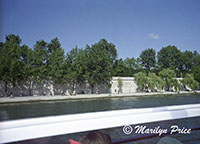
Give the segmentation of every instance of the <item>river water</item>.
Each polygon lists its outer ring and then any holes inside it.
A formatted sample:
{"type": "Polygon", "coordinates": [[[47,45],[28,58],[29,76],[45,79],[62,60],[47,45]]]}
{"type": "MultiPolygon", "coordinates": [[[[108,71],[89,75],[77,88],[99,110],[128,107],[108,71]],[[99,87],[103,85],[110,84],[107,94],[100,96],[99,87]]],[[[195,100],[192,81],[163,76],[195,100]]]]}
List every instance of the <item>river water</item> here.
{"type": "MultiPolygon", "coordinates": [[[[37,117],[52,116],[58,115],[79,113],[92,112],[114,110],[128,109],[135,108],[144,108],[162,106],[178,105],[189,104],[195,104],[200,103],[200,94],[188,94],[186,95],[169,95],[147,96],[128,97],[120,98],[105,98],[101,99],[79,100],[70,100],[50,102],[32,103],[18,104],[0,105],[0,121],[29,118],[37,117]]],[[[196,118],[182,119],[170,121],[166,121],[143,124],[142,125],[150,128],[154,128],[158,126],[168,129],[173,125],[176,125],[181,128],[185,127],[186,128],[190,128],[200,126],[200,117],[194,117],[196,118]]],[[[45,144],[61,144],[66,143],[69,138],[73,138],[76,140],[87,133],[79,133],[77,134],[64,135],[58,136],[45,138],[32,140],[21,142],[16,142],[16,144],[26,144],[24,143],[34,144],[38,143],[40,144],[44,143],[45,144]]],[[[192,131],[192,133],[186,135],[180,134],[170,135],[170,137],[174,137],[179,140],[183,143],[188,144],[196,144],[200,143],[200,131],[192,131]]],[[[112,139],[116,139],[128,137],[133,136],[137,136],[140,134],[132,134],[128,136],[123,133],[122,128],[124,127],[117,127],[119,128],[106,129],[102,131],[111,135],[112,139]]],[[[139,144],[156,144],[160,138],[159,137],[155,138],[150,139],[133,142],[130,143],[139,144]]]]}

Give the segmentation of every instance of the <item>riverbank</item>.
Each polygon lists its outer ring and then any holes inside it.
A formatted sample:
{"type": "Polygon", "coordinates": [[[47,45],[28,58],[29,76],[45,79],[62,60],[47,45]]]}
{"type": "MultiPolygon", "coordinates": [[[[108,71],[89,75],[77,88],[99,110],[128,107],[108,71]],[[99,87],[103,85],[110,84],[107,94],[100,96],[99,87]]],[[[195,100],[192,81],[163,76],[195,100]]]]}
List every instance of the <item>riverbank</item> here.
{"type": "MultiPolygon", "coordinates": [[[[112,98],[129,97],[145,96],[160,95],[168,95],[185,94],[194,94],[194,92],[185,91],[181,91],[179,92],[154,92],[146,93],[142,92],[126,94],[122,93],[123,94],[83,94],[72,96],[59,96],[61,95],[53,96],[35,96],[17,97],[12,97],[14,98],[8,97],[4,97],[0,98],[0,104],[18,103],[36,102],[49,101],[54,101],[71,100],[75,100],[90,99],[107,98],[112,98]]],[[[200,91],[196,91],[195,93],[200,93],[200,91]]]]}

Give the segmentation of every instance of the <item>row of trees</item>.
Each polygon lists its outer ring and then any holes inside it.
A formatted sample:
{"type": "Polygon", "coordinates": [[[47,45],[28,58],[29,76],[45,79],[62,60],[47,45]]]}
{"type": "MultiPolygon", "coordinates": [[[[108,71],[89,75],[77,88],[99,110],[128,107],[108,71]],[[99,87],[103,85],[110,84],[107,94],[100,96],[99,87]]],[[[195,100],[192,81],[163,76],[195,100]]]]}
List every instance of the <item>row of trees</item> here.
{"type": "Polygon", "coordinates": [[[65,55],[64,51],[61,46],[59,42],[58,38],[53,39],[49,44],[43,40],[37,41],[33,47],[34,48],[30,48],[26,45],[21,45],[21,41],[20,37],[12,34],[7,36],[5,42],[0,42],[0,80],[4,82],[5,88],[5,92],[7,92],[7,88],[10,83],[13,87],[26,82],[29,86],[30,94],[35,81],[40,81],[45,80],[52,81],[52,84],[69,84],[72,92],[75,90],[77,84],[85,83],[87,81],[91,87],[91,89],[95,91],[95,87],[100,83],[109,84],[112,77],[112,67],[116,59],[117,55],[117,51],[114,44],[108,42],[104,39],[102,39],[98,42],[90,46],[87,44],[85,49],[74,48],[65,55]]]}
{"type": "Polygon", "coordinates": [[[114,76],[132,76],[136,73],[141,72],[141,71],[146,73],[147,76],[151,71],[151,73],[155,73],[157,75],[164,69],[170,69],[174,71],[174,76],[177,77],[185,77],[186,73],[193,74],[195,79],[199,82],[200,82],[200,55],[197,51],[191,52],[193,51],[188,51],[182,52],[174,46],[170,46],[164,47],[157,53],[154,49],[150,48],[147,49],[141,52],[139,58],[135,59],[134,57],[132,58],[126,58],[125,60],[121,59],[116,60],[115,64],[114,65],[114,76]]]}
{"type": "Polygon", "coordinates": [[[199,85],[198,83],[194,78],[192,74],[187,73],[183,79],[179,79],[175,78],[175,73],[173,70],[169,69],[163,69],[163,70],[159,72],[159,76],[154,73],[149,72],[148,76],[143,72],[139,72],[135,74],[134,75],[136,81],[141,91],[157,91],[161,90],[174,91],[178,91],[182,89],[184,90],[189,88],[189,89],[193,90],[197,89],[199,85]]]}
{"type": "Polygon", "coordinates": [[[155,49],[147,49],[143,51],[138,58],[117,59],[117,51],[114,44],[108,42],[104,39],[99,40],[98,42],[92,45],[86,45],[85,49],[76,47],[74,48],[66,54],[60,44],[58,38],[53,39],[48,44],[45,40],[40,40],[36,42],[32,49],[26,45],[22,45],[22,41],[20,37],[13,34],[5,36],[5,42],[0,42],[0,80],[5,84],[5,93],[8,89],[8,85],[12,85],[14,87],[23,83],[28,83],[30,92],[30,96],[34,81],[39,81],[46,80],[50,81],[54,84],[60,84],[62,85],[69,84],[72,92],[74,91],[77,85],[87,82],[90,86],[92,91],[95,92],[98,84],[106,83],[109,87],[112,76],[132,76],[139,72],[145,72],[145,75],[151,75],[152,72],[156,76],[164,69],[168,68],[173,70],[177,76],[184,76],[188,73],[193,74],[195,79],[200,83],[200,54],[196,51],[193,52],[189,51],[182,52],[174,46],[168,46],[161,49],[156,56],[155,49]]]}

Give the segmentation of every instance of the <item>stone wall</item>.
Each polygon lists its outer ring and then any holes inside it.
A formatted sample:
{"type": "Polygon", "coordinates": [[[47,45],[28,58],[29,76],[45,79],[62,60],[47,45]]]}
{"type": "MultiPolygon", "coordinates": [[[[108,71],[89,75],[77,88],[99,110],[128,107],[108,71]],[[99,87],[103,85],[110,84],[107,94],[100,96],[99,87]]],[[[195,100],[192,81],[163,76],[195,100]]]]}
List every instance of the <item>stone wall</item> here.
{"type": "MultiPolygon", "coordinates": [[[[11,85],[8,85],[8,91],[6,94],[4,90],[5,89],[4,84],[3,82],[0,82],[0,96],[9,96],[11,92],[12,92],[14,96],[28,96],[32,95],[34,96],[51,95],[69,95],[73,93],[70,89],[69,85],[67,84],[62,86],[60,85],[53,85],[52,82],[46,81],[41,81],[43,82],[38,82],[26,83],[22,85],[18,86],[17,86],[14,88],[13,89],[11,85]],[[31,90],[30,92],[30,88],[31,86],[31,90]]],[[[136,92],[138,87],[135,81],[134,77],[117,77],[113,77],[111,81],[111,85],[110,89],[107,85],[103,84],[101,84],[94,88],[96,93],[110,93],[114,94],[119,93],[123,93],[127,94],[130,93],[134,93],[136,92]],[[120,78],[122,81],[122,85],[123,85],[121,89],[119,88],[118,79],[120,78]]],[[[76,94],[89,94],[93,93],[92,89],[87,83],[85,84],[81,84],[79,85],[75,88],[76,94]]],[[[182,80],[182,78],[177,78],[178,81],[182,80]]],[[[191,90],[190,89],[186,87],[187,90],[191,90]]],[[[180,89],[183,89],[183,86],[181,86],[182,88],[180,89]]]]}
{"type": "Polygon", "coordinates": [[[136,83],[134,78],[133,77],[113,77],[113,78],[111,82],[112,86],[111,84],[111,90],[110,88],[111,93],[134,93],[136,92],[138,87],[136,83]],[[122,86],[121,91],[119,87],[118,81],[119,78],[122,80],[122,86]]]}
{"type": "MultiPolygon", "coordinates": [[[[45,80],[41,82],[35,82],[27,83],[14,87],[11,86],[13,85],[8,85],[7,88],[7,93],[5,93],[5,86],[3,82],[0,82],[0,95],[1,97],[6,96],[10,96],[12,92],[13,97],[14,96],[28,96],[32,95],[34,96],[53,95],[62,95],[79,94],[89,94],[93,93],[92,88],[88,85],[90,84],[83,84],[77,85],[74,92],[70,89],[69,84],[61,85],[56,85],[51,82],[45,80]]],[[[110,89],[105,85],[103,84],[101,84],[94,88],[96,92],[101,93],[110,93],[110,89]]]]}

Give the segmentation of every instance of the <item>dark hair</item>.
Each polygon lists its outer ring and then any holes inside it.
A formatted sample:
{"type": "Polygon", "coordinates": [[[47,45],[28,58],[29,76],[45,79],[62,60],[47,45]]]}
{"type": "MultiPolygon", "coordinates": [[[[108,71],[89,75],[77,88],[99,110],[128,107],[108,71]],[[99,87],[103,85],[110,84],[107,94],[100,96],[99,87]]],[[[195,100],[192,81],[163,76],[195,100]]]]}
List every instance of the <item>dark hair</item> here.
{"type": "Polygon", "coordinates": [[[81,144],[111,144],[111,140],[110,136],[99,131],[92,131],[94,132],[90,132],[85,136],[83,137],[79,140],[81,144]]]}

